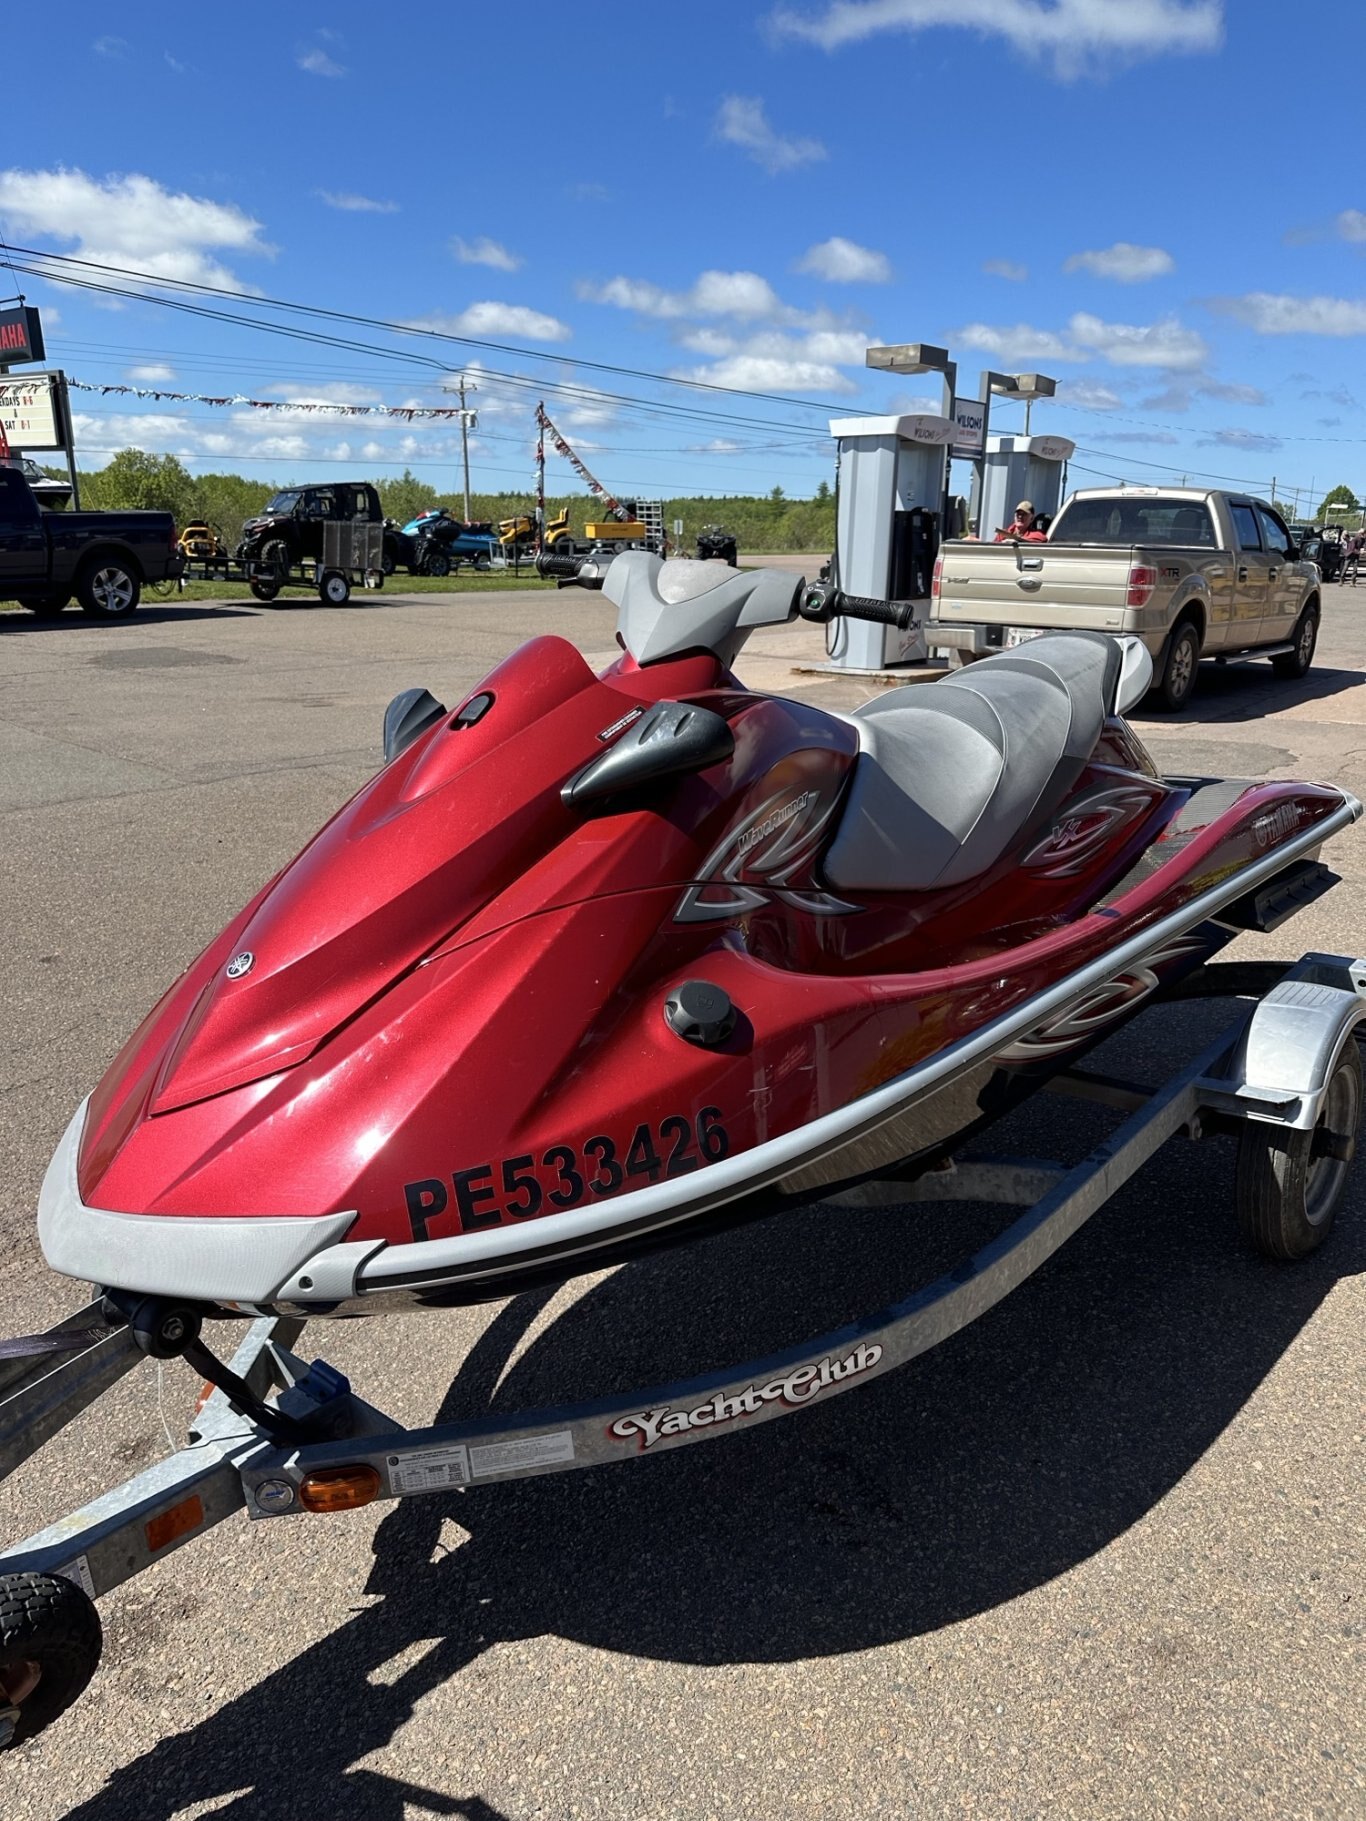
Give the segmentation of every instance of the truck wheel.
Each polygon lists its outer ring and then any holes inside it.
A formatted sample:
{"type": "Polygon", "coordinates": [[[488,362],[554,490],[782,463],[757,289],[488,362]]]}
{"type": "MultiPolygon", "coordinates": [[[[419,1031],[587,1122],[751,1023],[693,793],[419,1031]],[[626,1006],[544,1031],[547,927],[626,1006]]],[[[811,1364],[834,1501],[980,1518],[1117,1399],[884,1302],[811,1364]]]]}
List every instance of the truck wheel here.
{"type": "Polygon", "coordinates": [[[1319,1118],[1312,1131],[1301,1131],[1245,1121],[1240,1131],[1235,1180],[1235,1200],[1240,1229],[1251,1245],[1265,1257],[1282,1261],[1303,1258],[1326,1240],[1346,1187],[1362,1111],[1362,1062],[1353,1036],[1339,1057],[1325,1093],[1319,1118]]]}
{"type": "Polygon", "coordinates": [[[345,605],[351,596],[351,585],[349,579],[342,571],[329,570],[322,573],[319,583],[319,596],[324,603],[333,606],[345,605]]]}
{"type": "Polygon", "coordinates": [[[92,1677],[101,1656],[102,1634],[97,1608],[80,1587],[57,1576],[29,1573],[0,1576],[0,1748],[35,1737],[77,1699],[92,1677]]]}
{"type": "Polygon", "coordinates": [[[76,592],[82,609],[87,615],[98,618],[127,617],[137,609],[140,596],[140,579],[123,559],[112,558],[96,559],[85,567],[77,577],[76,592]]]}
{"type": "Polygon", "coordinates": [[[41,618],[55,618],[65,611],[70,602],[70,594],[52,594],[41,596],[28,596],[19,598],[19,606],[41,618]]]}
{"type": "Polygon", "coordinates": [[[1292,653],[1279,655],[1271,660],[1273,672],[1276,676],[1290,680],[1302,679],[1308,672],[1314,658],[1319,626],[1319,615],[1313,608],[1306,608],[1297,623],[1293,639],[1294,649],[1292,653]]]}
{"type": "Polygon", "coordinates": [[[1196,627],[1191,621],[1182,621],[1175,629],[1170,639],[1160,677],[1151,694],[1154,701],[1168,712],[1176,713],[1183,709],[1194,688],[1200,655],[1200,637],[1196,627]]]}

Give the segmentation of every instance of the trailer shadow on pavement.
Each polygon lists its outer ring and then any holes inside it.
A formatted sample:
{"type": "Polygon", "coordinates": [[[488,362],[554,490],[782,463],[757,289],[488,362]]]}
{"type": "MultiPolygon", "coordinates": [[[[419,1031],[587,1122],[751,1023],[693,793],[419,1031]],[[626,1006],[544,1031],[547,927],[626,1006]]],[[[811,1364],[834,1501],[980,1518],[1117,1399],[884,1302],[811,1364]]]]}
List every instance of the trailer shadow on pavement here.
{"type": "MultiPolygon", "coordinates": [[[[114,1774],[103,1791],[71,1810],[70,1821],[153,1821],[217,1797],[219,1821],[354,1812],[385,1821],[409,1802],[479,1821],[496,1817],[477,1797],[421,1793],[357,1764],[393,1740],[421,1700],[503,1641],[552,1633],[598,1650],[699,1665],[793,1661],[911,1640],[1009,1601],[1072,1569],[1146,1517],[1234,1419],[1340,1278],[1366,1270],[1366,1192],[1354,1186],[1326,1249],[1298,1266],[1272,1266],[1240,1247],[1231,1212],[1232,1140],[1172,1142],[1039,1273],[983,1320],[908,1367],[784,1421],[653,1459],[405,1501],[377,1526],[369,1593],[382,1596],[249,1692],[114,1774]],[[390,1685],[370,1677],[419,1639],[435,1642],[390,1685]],[[442,1525],[452,1518],[468,1539],[443,1553],[442,1525]]],[[[526,1339],[550,1294],[520,1296],[496,1314],[446,1398],[440,1419],[553,1403],[632,1383],[649,1386],[765,1351],[886,1303],[980,1245],[1002,1214],[963,1207],[801,1211],[623,1266],[526,1339]]],[[[1101,1111],[1040,1097],[977,1148],[1080,1156],[1109,1128],[1101,1111]]],[[[1219,1028],[1217,1006],[1165,1008],[1138,1062],[1194,1048],[1219,1028]]]]}

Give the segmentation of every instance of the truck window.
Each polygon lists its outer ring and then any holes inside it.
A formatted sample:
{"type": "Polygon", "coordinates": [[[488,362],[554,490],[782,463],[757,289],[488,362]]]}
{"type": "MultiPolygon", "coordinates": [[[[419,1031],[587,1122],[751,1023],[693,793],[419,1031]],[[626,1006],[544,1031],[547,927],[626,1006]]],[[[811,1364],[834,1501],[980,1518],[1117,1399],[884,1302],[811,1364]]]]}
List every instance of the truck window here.
{"type": "Polygon", "coordinates": [[[1288,559],[1293,558],[1295,551],[1289,533],[1276,516],[1265,509],[1257,507],[1257,516],[1261,530],[1264,546],[1269,554],[1288,559]]]}
{"type": "Polygon", "coordinates": [[[1238,546],[1242,549],[1253,550],[1262,548],[1256,513],[1250,505],[1232,503],[1228,506],[1238,546]]]}
{"type": "Polygon", "coordinates": [[[1217,547],[1213,522],[1204,503],[1160,497],[1136,497],[1119,499],[1078,499],[1066,505],[1050,531],[1050,542],[1113,545],[1157,545],[1217,547]]]}

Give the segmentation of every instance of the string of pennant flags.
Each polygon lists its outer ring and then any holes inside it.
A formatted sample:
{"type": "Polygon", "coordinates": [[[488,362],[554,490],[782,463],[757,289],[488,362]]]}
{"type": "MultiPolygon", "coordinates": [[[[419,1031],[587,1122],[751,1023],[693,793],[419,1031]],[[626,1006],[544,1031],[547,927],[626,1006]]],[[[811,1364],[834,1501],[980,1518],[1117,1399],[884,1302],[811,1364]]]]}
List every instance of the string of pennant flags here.
{"type": "Polygon", "coordinates": [[[67,378],[70,389],[106,396],[125,396],[160,402],[194,403],[215,407],[242,407],[264,411],[284,411],[340,417],[383,417],[411,422],[419,420],[458,420],[462,414],[462,407],[397,407],[312,401],[261,400],[242,395],[210,396],[116,383],[98,384],[67,378]]]}
{"type": "Polygon", "coordinates": [[[547,436],[556,453],[569,462],[591,493],[602,499],[614,517],[621,521],[628,519],[629,513],[586,467],[549,418],[542,404],[537,404],[536,421],[540,435],[537,448],[537,465],[543,467],[545,440],[547,436]]]}

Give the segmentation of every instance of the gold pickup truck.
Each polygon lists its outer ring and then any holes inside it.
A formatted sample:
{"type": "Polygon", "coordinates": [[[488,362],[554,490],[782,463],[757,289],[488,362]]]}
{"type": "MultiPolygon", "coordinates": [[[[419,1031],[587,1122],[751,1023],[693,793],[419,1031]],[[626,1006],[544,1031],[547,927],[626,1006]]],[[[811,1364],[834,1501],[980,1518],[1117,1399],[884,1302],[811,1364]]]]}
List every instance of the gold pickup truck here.
{"type": "Polygon", "coordinates": [[[924,629],[927,645],[962,661],[1015,645],[1044,630],[1081,628],[1139,636],[1154,658],[1154,701],[1174,712],[1182,709],[1192,692],[1199,661],[1267,657],[1281,677],[1303,678],[1312,663],[1320,617],[1320,575],[1315,563],[1300,560],[1295,542],[1278,513],[1266,502],[1244,495],[1197,488],[1129,488],[1081,490],[1069,496],[1044,542],[945,542],[935,566],[929,619],[924,629]]]}

